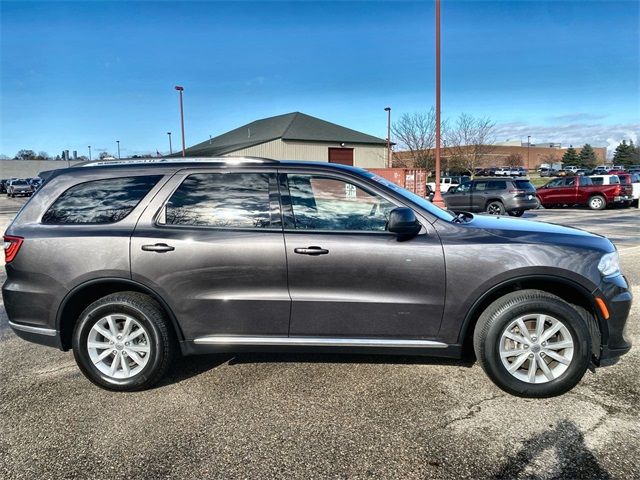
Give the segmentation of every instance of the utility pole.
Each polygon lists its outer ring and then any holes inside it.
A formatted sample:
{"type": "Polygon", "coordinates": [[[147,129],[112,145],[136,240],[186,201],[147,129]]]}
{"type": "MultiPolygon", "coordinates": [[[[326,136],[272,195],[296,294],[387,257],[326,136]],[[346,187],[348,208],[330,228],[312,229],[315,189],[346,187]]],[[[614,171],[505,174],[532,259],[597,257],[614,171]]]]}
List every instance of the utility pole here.
{"type": "Polygon", "coordinates": [[[120,141],[118,140],[116,140],[117,144],[117,151],[118,159],[121,159],[120,152],[120,141]]]}
{"type": "Polygon", "coordinates": [[[175,90],[179,91],[180,105],[181,130],[182,132],[182,156],[184,157],[186,156],[185,151],[186,150],[185,145],[185,135],[184,126],[183,103],[183,95],[184,87],[180,86],[175,86],[175,90]]]}
{"type": "Polygon", "coordinates": [[[435,0],[435,23],[436,44],[435,91],[436,101],[435,112],[436,116],[435,135],[435,191],[432,203],[439,207],[446,207],[442,198],[440,189],[441,178],[440,180],[441,166],[440,152],[441,134],[441,61],[440,54],[441,48],[440,39],[441,35],[440,28],[440,6],[441,0],[435,0]]]}
{"type": "Polygon", "coordinates": [[[93,160],[92,159],[91,148],[90,144],[88,147],[89,153],[89,161],[93,160]]]}
{"type": "Polygon", "coordinates": [[[387,113],[387,149],[387,168],[391,168],[392,167],[390,138],[391,128],[391,107],[387,107],[384,109],[387,113]]]}
{"type": "Polygon", "coordinates": [[[172,147],[171,132],[167,132],[167,133],[169,140],[170,156],[172,153],[172,147]]]}
{"type": "Polygon", "coordinates": [[[530,167],[530,141],[531,137],[529,134],[528,138],[527,147],[527,168],[529,171],[530,167]]]}

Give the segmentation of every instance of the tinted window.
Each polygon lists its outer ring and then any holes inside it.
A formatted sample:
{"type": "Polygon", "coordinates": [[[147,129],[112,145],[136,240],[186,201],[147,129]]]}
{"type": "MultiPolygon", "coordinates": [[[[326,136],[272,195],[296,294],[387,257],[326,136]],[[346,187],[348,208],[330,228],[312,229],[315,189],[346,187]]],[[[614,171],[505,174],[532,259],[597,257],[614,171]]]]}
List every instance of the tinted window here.
{"type": "Polygon", "coordinates": [[[581,181],[580,182],[582,186],[593,185],[591,178],[582,176],[584,177],[581,177],[581,181]]]}
{"type": "Polygon", "coordinates": [[[474,191],[483,191],[487,189],[487,182],[485,181],[477,181],[479,182],[475,182],[474,187],[473,186],[474,191]]]}
{"type": "Polygon", "coordinates": [[[535,190],[535,187],[527,180],[515,180],[514,182],[517,189],[524,190],[535,190]]]}
{"type": "Polygon", "coordinates": [[[385,231],[389,213],[396,206],[381,197],[364,190],[356,185],[337,179],[311,175],[288,175],[289,190],[296,229],[339,230],[364,231],[385,231]]]}
{"type": "Polygon", "coordinates": [[[603,181],[604,181],[603,177],[591,177],[591,181],[593,185],[603,185],[603,181]]]}
{"type": "Polygon", "coordinates": [[[576,178],[574,177],[569,177],[565,179],[564,184],[566,186],[574,186],[576,182],[576,178]]]}
{"type": "Polygon", "coordinates": [[[158,181],[162,177],[158,175],[108,179],[86,182],[72,187],[61,195],[43,216],[42,222],[48,224],[101,224],[117,222],[127,216],[158,181]]]}
{"type": "Polygon", "coordinates": [[[546,185],[548,189],[549,188],[553,188],[562,186],[563,182],[564,184],[564,179],[554,179],[546,185]]]}
{"type": "Polygon", "coordinates": [[[618,176],[614,175],[612,175],[609,179],[609,183],[612,184],[620,184],[620,180],[618,176]]]}
{"type": "Polygon", "coordinates": [[[270,174],[264,173],[205,173],[189,175],[171,197],[166,205],[164,221],[159,222],[169,225],[182,225],[230,228],[267,228],[271,226],[271,218],[269,190],[270,174]]]}
{"type": "Polygon", "coordinates": [[[487,186],[487,190],[503,190],[507,188],[506,183],[506,181],[489,181],[487,186]]]}
{"type": "Polygon", "coordinates": [[[26,186],[28,185],[26,181],[13,181],[12,180],[11,185],[16,186],[26,186]]]}

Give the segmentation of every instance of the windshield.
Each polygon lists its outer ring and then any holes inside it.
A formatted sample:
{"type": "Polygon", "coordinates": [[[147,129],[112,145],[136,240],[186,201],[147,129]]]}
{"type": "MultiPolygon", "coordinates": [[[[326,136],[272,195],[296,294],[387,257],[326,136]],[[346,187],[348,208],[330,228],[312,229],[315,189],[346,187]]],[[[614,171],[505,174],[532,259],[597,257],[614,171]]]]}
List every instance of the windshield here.
{"type": "Polygon", "coordinates": [[[10,184],[13,186],[25,186],[28,184],[24,181],[14,181],[10,184]]]}
{"type": "Polygon", "coordinates": [[[448,221],[452,221],[455,217],[446,211],[436,206],[426,199],[383,178],[370,172],[363,172],[364,175],[380,184],[385,186],[391,189],[407,199],[430,213],[440,219],[448,221]]]}

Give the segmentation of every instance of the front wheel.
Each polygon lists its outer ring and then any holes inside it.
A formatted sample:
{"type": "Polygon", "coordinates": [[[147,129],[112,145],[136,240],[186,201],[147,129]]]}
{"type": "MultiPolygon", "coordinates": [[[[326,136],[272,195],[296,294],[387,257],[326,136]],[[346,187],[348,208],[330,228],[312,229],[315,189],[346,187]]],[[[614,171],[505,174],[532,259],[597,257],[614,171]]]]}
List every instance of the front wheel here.
{"type": "Polygon", "coordinates": [[[507,392],[521,397],[542,398],[560,395],[570,390],[580,381],[589,365],[591,354],[591,336],[584,319],[574,307],[558,297],[540,290],[522,290],[508,294],[492,303],[480,316],[474,331],[474,350],[481,366],[496,385],[507,392]]]}
{"type": "Polygon", "coordinates": [[[600,195],[594,195],[589,199],[588,203],[588,207],[592,210],[603,210],[606,206],[606,201],[604,197],[600,195]]]}
{"type": "Polygon", "coordinates": [[[151,387],[163,377],[171,363],[176,350],[169,323],[164,312],[158,304],[148,296],[135,292],[120,292],[103,297],[91,304],[81,315],[75,327],[73,337],[73,352],[79,368],[88,379],[100,387],[111,390],[126,391],[142,390],[151,387]]]}

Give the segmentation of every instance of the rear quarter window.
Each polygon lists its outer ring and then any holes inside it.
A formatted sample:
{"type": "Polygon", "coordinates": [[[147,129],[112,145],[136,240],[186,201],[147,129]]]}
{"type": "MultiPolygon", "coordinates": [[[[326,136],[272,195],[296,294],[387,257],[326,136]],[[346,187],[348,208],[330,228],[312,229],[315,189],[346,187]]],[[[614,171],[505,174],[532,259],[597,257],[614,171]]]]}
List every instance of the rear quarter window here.
{"type": "Polygon", "coordinates": [[[61,195],[45,213],[42,219],[43,224],[105,224],[118,222],[127,216],[138,204],[162,177],[160,174],[151,176],[143,176],[103,179],[81,183],[70,188],[61,195]]]}

